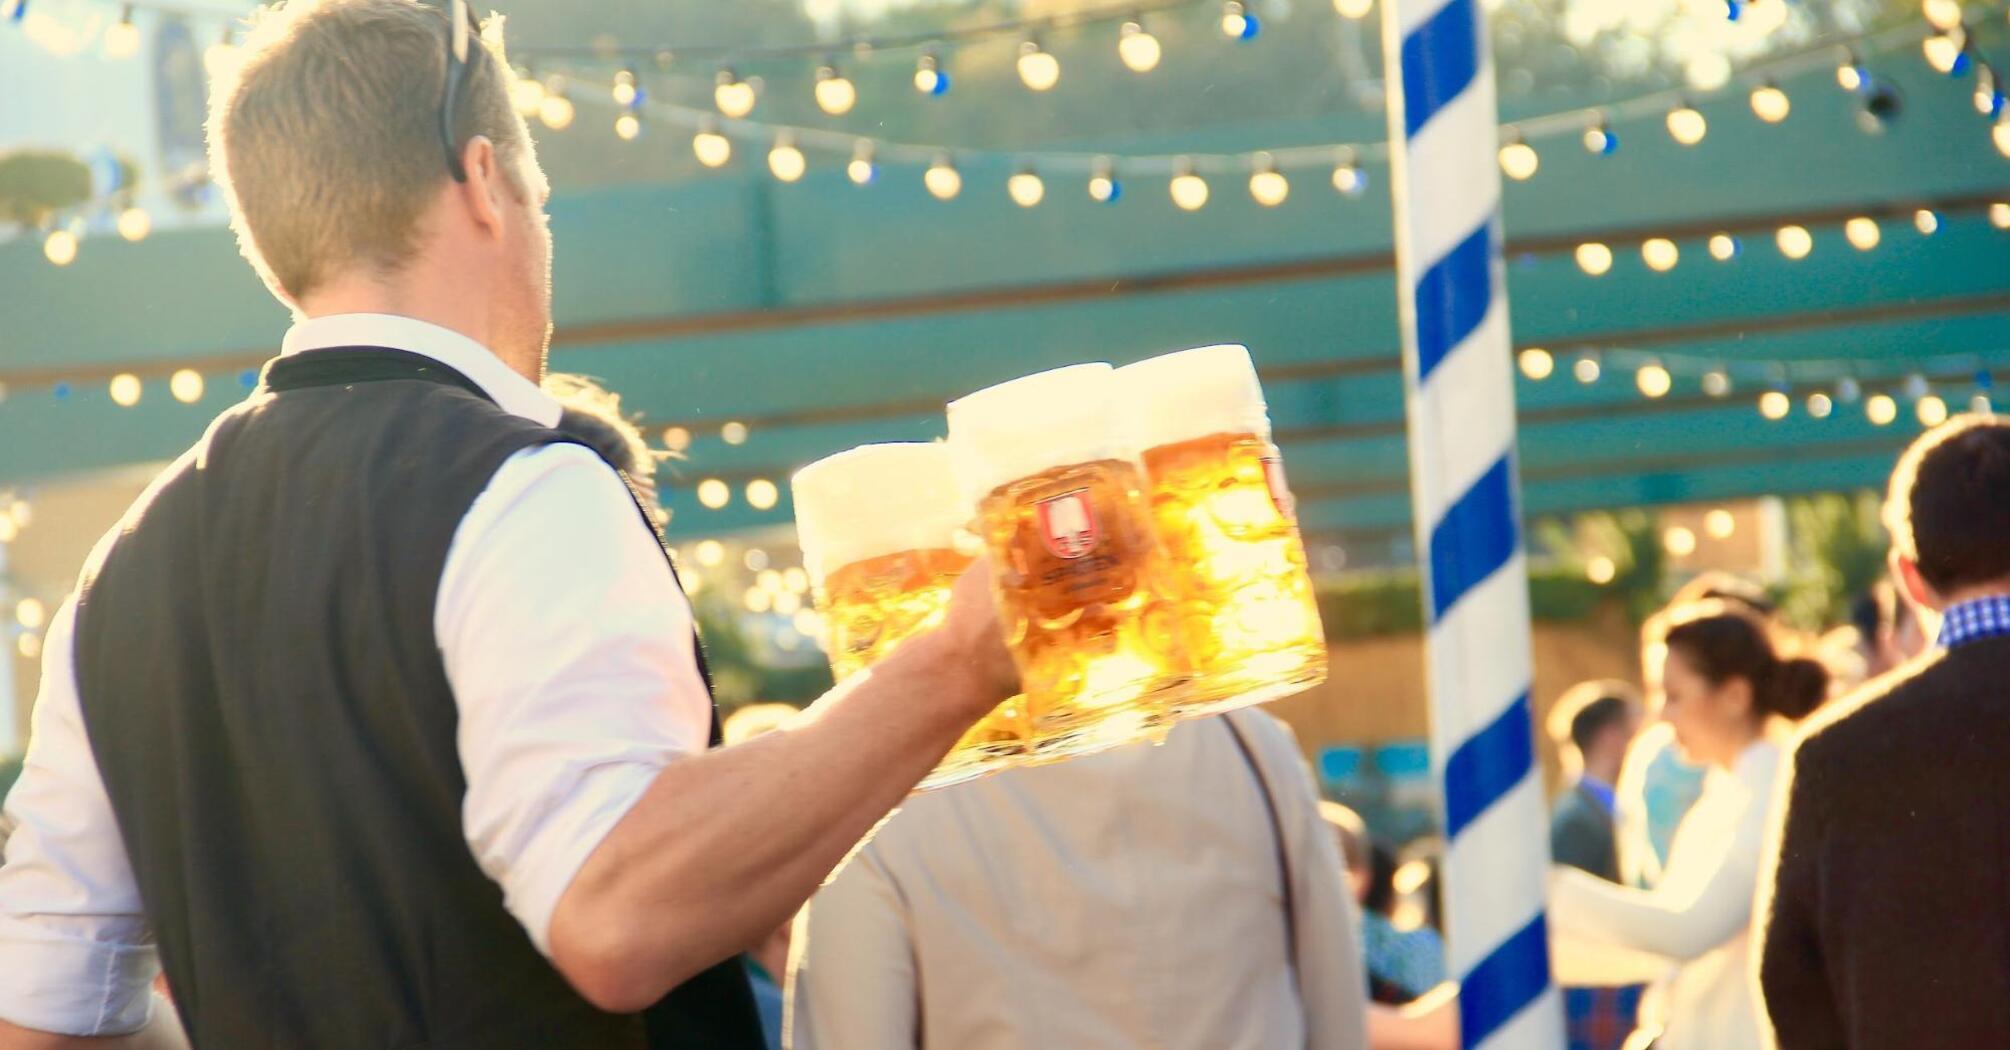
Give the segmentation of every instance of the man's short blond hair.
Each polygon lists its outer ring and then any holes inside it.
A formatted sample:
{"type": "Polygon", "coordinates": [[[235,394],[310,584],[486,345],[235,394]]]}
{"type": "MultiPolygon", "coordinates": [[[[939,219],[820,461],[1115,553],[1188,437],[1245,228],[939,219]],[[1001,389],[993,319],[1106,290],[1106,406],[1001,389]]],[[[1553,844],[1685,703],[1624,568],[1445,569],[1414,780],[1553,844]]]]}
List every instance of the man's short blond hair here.
{"type": "MultiPolygon", "coordinates": [[[[235,68],[219,71],[211,93],[207,132],[212,175],[225,192],[241,251],[276,294],[297,301],[331,277],[359,266],[387,277],[413,258],[420,237],[419,220],[449,174],[439,123],[446,68],[447,19],[443,8],[410,0],[286,0],[259,10],[235,68]]],[[[491,18],[480,47],[470,48],[468,73],[457,107],[455,142],[465,144],[474,134],[489,137],[511,172],[529,133],[509,102],[511,75],[501,53],[500,19],[491,18]]]]}

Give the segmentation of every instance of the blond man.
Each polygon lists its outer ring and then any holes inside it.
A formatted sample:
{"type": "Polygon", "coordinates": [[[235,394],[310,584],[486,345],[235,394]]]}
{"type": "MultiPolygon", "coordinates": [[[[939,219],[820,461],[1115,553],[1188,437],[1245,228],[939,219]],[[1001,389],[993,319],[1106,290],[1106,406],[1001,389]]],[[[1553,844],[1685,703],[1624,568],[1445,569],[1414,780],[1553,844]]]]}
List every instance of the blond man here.
{"type": "Polygon", "coordinates": [[[688,607],[637,503],[597,454],[554,430],[560,406],[540,389],[551,317],[545,181],[524,127],[508,105],[509,73],[494,45],[455,32],[447,12],[409,0],[298,0],[261,17],[238,70],[215,88],[209,127],[214,175],[226,190],[243,253],[297,319],[251,397],[221,415],[100,544],[49,631],[32,748],[5,815],[15,824],[0,875],[0,1048],[181,1045],[231,1050],[759,1047],[739,950],[781,923],[972,722],[1016,688],[980,570],[959,589],[943,627],[833,690],[798,721],[746,743],[721,749],[688,607]],[[164,969],[181,1026],[147,991],[164,969]]]}

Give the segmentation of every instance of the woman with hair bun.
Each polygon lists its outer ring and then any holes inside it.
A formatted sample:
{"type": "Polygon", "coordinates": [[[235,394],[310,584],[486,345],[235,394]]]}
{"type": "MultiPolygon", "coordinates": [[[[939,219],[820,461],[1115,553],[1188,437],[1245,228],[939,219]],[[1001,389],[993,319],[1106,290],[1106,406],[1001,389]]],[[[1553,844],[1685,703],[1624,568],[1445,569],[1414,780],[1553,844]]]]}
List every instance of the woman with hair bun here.
{"type": "Polygon", "coordinates": [[[1656,1050],[1755,1050],[1763,1043],[1750,974],[1752,903],[1762,857],[1767,815],[1787,729],[1818,707],[1827,694],[1827,672],[1814,660],[1780,655],[1765,625],[1741,607],[1713,599],[1669,611],[1657,704],[1686,760],[1708,768],[1701,796],[1676,830],[1662,879],[1652,890],[1633,890],[1560,866],[1552,876],[1549,918],[1557,980],[1569,986],[1654,983],[1641,1005],[1634,1047],[1657,1032],[1656,1050]]]}

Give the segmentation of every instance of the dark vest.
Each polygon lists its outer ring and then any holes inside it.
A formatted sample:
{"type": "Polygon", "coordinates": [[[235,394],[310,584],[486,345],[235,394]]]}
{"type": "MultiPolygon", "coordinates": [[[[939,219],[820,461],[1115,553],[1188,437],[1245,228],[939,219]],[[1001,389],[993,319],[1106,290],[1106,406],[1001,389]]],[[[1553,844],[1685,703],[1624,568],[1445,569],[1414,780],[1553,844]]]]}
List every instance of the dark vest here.
{"type": "Polygon", "coordinates": [[[513,452],[570,439],[498,408],[466,377],[418,355],[359,347],[275,360],[259,391],[215,420],[199,443],[163,473],[91,559],[80,585],[74,655],[85,723],[185,1027],[204,1050],[759,1049],[760,1028],[740,959],[701,974],[641,1016],[610,1016],[584,1001],[533,946],[465,845],[460,816],[466,785],[456,750],[457,711],[433,632],[436,595],[449,546],[461,518],[513,452]]]}

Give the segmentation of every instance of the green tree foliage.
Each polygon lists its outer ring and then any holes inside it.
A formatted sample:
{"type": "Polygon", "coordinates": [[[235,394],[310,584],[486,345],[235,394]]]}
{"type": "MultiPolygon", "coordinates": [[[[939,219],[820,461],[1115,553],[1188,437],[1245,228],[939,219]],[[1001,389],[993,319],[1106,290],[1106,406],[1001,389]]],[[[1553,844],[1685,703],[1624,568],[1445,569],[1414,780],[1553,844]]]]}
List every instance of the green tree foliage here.
{"type": "Polygon", "coordinates": [[[1879,517],[1880,501],[1874,493],[1826,494],[1793,499],[1787,505],[1790,539],[1790,571],[1780,591],[1780,614],[1789,623],[1807,630],[1819,630],[1847,621],[1850,604],[1884,574],[1889,541],[1879,517]]]}

